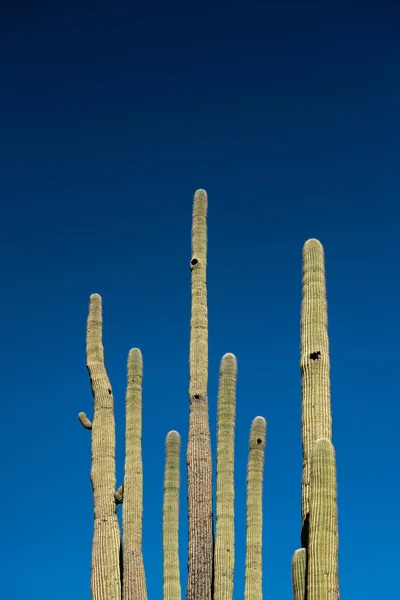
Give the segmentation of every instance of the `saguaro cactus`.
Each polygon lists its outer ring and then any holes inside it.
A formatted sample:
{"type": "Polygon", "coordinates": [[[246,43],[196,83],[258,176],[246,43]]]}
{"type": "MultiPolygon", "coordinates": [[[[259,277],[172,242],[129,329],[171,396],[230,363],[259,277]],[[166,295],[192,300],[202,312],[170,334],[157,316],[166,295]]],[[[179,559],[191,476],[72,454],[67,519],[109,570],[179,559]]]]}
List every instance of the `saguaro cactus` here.
{"type": "Polygon", "coordinates": [[[256,417],[252,424],[250,433],[248,467],[247,481],[246,532],[246,556],[245,579],[245,600],[262,600],[262,538],[263,522],[262,499],[263,476],[264,466],[264,455],[266,439],[266,420],[262,417],[256,417]]]}
{"type": "Polygon", "coordinates": [[[300,361],[302,380],[302,437],[303,455],[302,500],[303,546],[307,547],[307,525],[309,509],[310,468],[310,459],[316,440],[320,438],[331,439],[330,379],[330,370],[329,347],[327,327],[328,323],[326,293],[324,253],[321,243],[315,239],[310,239],[303,246],[303,294],[301,316],[301,357],[300,361]]]}
{"type": "Polygon", "coordinates": [[[207,393],[208,383],[208,323],[206,274],[207,252],[207,193],[203,190],[198,190],[194,196],[193,208],[191,273],[192,285],[192,303],[190,349],[190,379],[189,394],[190,398],[189,429],[187,452],[188,486],[188,563],[187,600],[212,600],[213,550],[212,489],[212,464],[207,393]]]}
{"type": "Polygon", "coordinates": [[[234,553],[234,439],[236,404],[236,389],[237,367],[236,357],[228,352],[222,359],[220,369],[218,404],[217,453],[216,516],[216,536],[214,554],[214,591],[213,600],[232,600],[233,593],[234,553]]]}
{"type": "Polygon", "coordinates": [[[94,500],[94,531],[92,548],[91,591],[93,600],[121,600],[120,548],[120,530],[116,513],[115,490],[116,482],[114,401],[110,382],[105,368],[102,338],[102,306],[101,297],[94,293],[90,298],[86,343],[87,364],[94,401],[94,415],[92,425],[84,413],[79,414],[79,420],[86,429],[92,429],[92,459],[91,478],[94,500]]]}
{"type": "Polygon", "coordinates": [[[305,548],[300,549],[296,550],[292,558],[292,576],[293,596],[293,600],[306,600],[306,580],[307,552],[305,548]]]}
{"type": "Polygon", "coordinates": [[[166,438],[166,455],[164,481],[163,527],[163,567],[164,571],[163,584],[163,596],[164,600],[181,600],[180,568],[179,563],[179,502],[180,480],[180,435],[175,431],[170,431],[166,438]]]}
{"type": "Polygon", "coordinates": [[[127,369],[126,414],[126,440],[122,514],[123,524],[123,600],[146,600],[147,596],[145,575],[142,550],[143,484],[142,449],[142,391],[143,363],[141,351],[133,348],[129,353],[127,369]]]}
{"type": "Polygon", "coordinates": [[[307,592],[307,600],[338,600],[339,596],[338,581],[338,525],[336,471],[335,454],[331,441],[327,439],[321,439],[316,442],[311,461],[310,519],[308,557],[307,592]]]}

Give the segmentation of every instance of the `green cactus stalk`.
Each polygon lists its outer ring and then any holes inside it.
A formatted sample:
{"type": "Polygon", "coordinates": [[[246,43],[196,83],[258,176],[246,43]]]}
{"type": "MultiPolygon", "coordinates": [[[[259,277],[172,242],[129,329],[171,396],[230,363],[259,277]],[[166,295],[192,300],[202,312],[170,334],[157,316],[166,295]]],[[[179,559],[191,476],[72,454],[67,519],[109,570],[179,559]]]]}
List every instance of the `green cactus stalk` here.
{"type": "Polygon", "coordinates": [[[147,600],[147,593],[142,548],[143,487],[142,442],[142,391],[143,363],[141,351],[135,348],[129,352],[127,368],[126,413],[126,446],[122,511],[123,533],[123,585],[122,596],[123,600],[147,600]]]}
{"type": "Polygon", "coordinates": [[[163,596],[164,600],[181,600],[180,568],[179,557],[179,504],[180,482],[180,435],[175,431],[170,431],[166,438],[166,453],[164,483],[163,524],[163,596]]]}
{"type": "Polygon", "coordinates": [[[263,485],[264,458],[266,439],[266,420],[262,417],[256,417],[252,424],[250,434],[247,479],[246,531],[246,554],[245,577],[245,592],[244,596],[245,600],[262,600],[262,546],[263,512],[262,507],[263,485]]]}
{"type": "Polygon", "coordinates": [[[308,556],[307,591],[307,600],[338,600],[340,596],[339,592],[338,559],[338,520],[336,470],[335,452],[332,443],[329,439],[321,439],[316,442],[311,461],[310,518],[308,556]]]}
{"type": "Polygon", "coordinates": [[[301,357],[300,361],[302,380],[302,436],[303,458],[302,487],[302,546],[307,548],[308,540],[308,526],[310,483],[310,459],[316,440],[320,438],[331,439],[330,376],[330,368],[326,290],[324,258],[324,251],[320,242],[315,239],[309,239],[303,247],[303,292],[301,316],[301,357]]]}
{"type": "Polygon", "coordinates": [[[190,399],[188,444],[187,449],[188,495],[188,577],[186,595],[187,600],[212,600],[213,554],[212,476],[212,463],[207,393],[208,383],[208,323],[206,278],[207,254],[207,193],[203,190],[198,190],[194,196],[193,209],[191,275],[192,302],[190,336],[190,378],[189,395],[190,399]]]}
{"type": "Polygon", "coordinates": [[[114,399],[110,382],[105,368],[102,338],[102,302],[99,294],[93,294],[90,298],[89,313],[87,325],[86,346],[87,365],[94,402],[94,414],[92,424],[83,412],[78,415],[81,424],[87,429],[92,430],[92,457],[91,478],[94,501],[94,530],[92,546],[91,589],[92,600],[121,600],[120,549],[120,531],[116,511],[117,507],[114,496],[116,484],[114,399]]]}
{"type": "Polygon", "coordinates": [[[295,551],[292,558],[292,580],[293,596],[293,600],[306,600],[306,579],[307,557],[307,552],[305,548],[302,548],[295,551]]]}
{"type": "Polygon", "coordinates": [[[214,591],[213,600],[232,600],[233,595],[234,555],[234,441],[236,410],[236,392],[237,364],[236,357],[229,353],[223,356],[220,368],[218,399],[217,455],[216,509],[216,536],[214,554],[214,591]]]}

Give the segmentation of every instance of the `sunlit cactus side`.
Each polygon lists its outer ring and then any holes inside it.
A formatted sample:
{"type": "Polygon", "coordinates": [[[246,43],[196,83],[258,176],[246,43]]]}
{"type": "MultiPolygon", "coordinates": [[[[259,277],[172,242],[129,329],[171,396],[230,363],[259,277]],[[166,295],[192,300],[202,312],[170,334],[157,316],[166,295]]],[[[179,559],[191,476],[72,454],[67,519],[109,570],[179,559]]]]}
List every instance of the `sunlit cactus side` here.
{"type": "Polygon", "coordinates": [[[203,190],[199,190],[194,194],[192,229],[191,283],[192,299],[190,334],[190,380],[189,393],[190,399],[188,444],[187,449],[188,497],[188,575],[186,595],[187,600],[212,600],[213,554],[212,476],[212,463],[207,392],[208,386],[208,321],[206,275],[207,257],[207,193],[203,190]]]}
{"type": "Polygon", "coordinates": [[[328,330],[324,253],[321,243],[315,239],[309,239],[303,246],[303,267],[301,325],[301,357],[300,361],[302,380],[302,436],[303,458],[302,489],[302,546],[307,548],[310,480],[310,459],[316,440],[320,438],[331,439],[330,376],[330,368],[328,330]]]}
{"type": "Polygon", "coordinates": [[[307,600],[339,600],[338,553],[338,519],[335,451],[331,441],[327,439],[321,439],[316,442],[311,461],[310,520],[309,533],[307,586],[307,600]]]}
{"type": "Polygon", "coordinates": [[[262,505],[263,489],[264,458],[266,439],[266,420],[262,417],[256,417],[252,424],[250,433],[247,478],[246,530],[246,553],[245,576],[245,592],[244,596],[245,600],[262,600],[262,547],[263,513],[262,505]]]}
{"type": "Polygon", "coordinates": [[[232,600],[233,594],[233,582],[235,557],[234,534],[234,441],[236,410],[236,392],[237,364],[236,357],[229,353],[224,355],[221,362],[220,371],[218,397],[217,453],[216,494],[216,535],[214,553],[214,591],[213,600],[232,600]]]}
{"type": "Polygon", "coordinates": [[[180,435],[175,431],[170,431],[166,438],[166,454],[164,480],[163,524],[163,596],[164,600],[181,600],[180,568],[179,555],[179,503],[180,481],[180,435]]]}
{"type": "Polygon", "coordinates": [[[295,551],[292,558],[292,580],[293,596],[293,600],[306,600],[306,580],[307,558],[307,552],[305,548],[302,548],[295,551]]]}
{"type": "Polygon", "coordinates": [[[89,373],[94,402],[94,415],[92,424],[84,413],[79,413],[79,420],[85,428],[92,430],[92,457],[91,478],[94,500],[94,530],[92,547],[91,590],[92,600],[121,600],[120,549],[120,530],[116,512],[117,507],[114,496],[116,484],[115,443],[114,400],[111,385],[105,368],[102,338],[102,302],[99,294],[93,294],[90,298],[89,313],[87,325],[86,346],[87,367],[89,373]]]}
{"type": "Polygon", "coordinates": [[[123,579],[122,596],[123,600],[147,600],[147,595],[142,546],[143,490],[142,437],[142,396],[143,362],[141,351],[135,348],[129,351],[127,368],[126,417],[125,461],[122,512],[123,536],[123,579]]]}

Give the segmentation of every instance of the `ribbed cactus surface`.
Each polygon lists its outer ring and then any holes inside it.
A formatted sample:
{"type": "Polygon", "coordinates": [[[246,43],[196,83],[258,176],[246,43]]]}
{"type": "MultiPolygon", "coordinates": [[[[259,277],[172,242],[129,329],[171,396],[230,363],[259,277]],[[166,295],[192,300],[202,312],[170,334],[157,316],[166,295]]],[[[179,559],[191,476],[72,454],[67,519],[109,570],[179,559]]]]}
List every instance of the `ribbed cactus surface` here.
{"type": "Polygon", "coordinates": [[[164,479],[163,527],[163,596],[164,600],[181,600],[180,568],[179,557],[179,503],[180,481],[180,435],[175,431],[170,431],[166,438],[166,453],[164,479]]]}
{"type": "Polygon", "coordinates": [[[264,458],[266,439],[266,420],[262,417],[256,417],[252,424],[250,433],[247,478],[246,530],[246,554],[245,577],[245,600],[262,600],[262,547],[263,513],[262,508],[263,486],[264,458]]]}
{"type": "Polygon", "coordinates": [[[206,277],[207,255],[207,193],[203,190],[199,190],[194,194],[192,232],[191,285],[192,299],[190,337],[190,379],[189,394],[190,398],[189,429],[187,452],[188,494],[188,574],[186,600],[212,600],[213,554],[212,480],[212,464],[207,391],[208,385],[208,322],[206,277]]]}
{"type": "Polygon", "coordinates": [[[300,549],[296,550],[292,558],[292,578],[293,596],[293,600],[306,600],[306,579],[307,557],[307,552],[305,548],[300,549]]]}
{"type": "Polygon", "coordinates": [[[329,439],[321,439],[316,442],[311,461],[310,523],[309,531],[307,590],[307,600],[339,600],[338,575],[338,524],[336,466],[334,447],[329,439]]]}
{"type": "Polygon", "coordinates": [[[143,363],[141,351],[133,348],[129,353],[127,368],[126,413],[125,462],[122,511],[123,533],[123,581],[122,596],[123,600],[146,600],[147,596],[142,547],[143,488],[142,445],[142,393],[143,363]]]}
{"type": "MultiPolygon", "coordinates": [[[[87,325],[86,348],[87,364],[94,401],[94,417],[91,426],[92,434],[92,457],[91,478],[94,500],[94,530],[92,546],[91,591],[93,600],[121,600],[120,548],[120,532],[114,495],[116,483],[114,400],[111,385],[105,368],[102,338],[102,302],[99,294],[93,294],[90,298],[89,313],[87,325]]],[[[84,413],[80,413],[79,418],[82,424],[89,429],[89,421],[84,413]]]]}
{"type": "Polygon", "coordinates": [[[236,392],[237,364],[236,357],[228,352],[221,360],[218,396],[217,454],[216,508],[216,534],[214,556],[214,591],[213,600],[232,600],[233,594],[233,581],[235,556],[234,537],[234,440],[236,409],[236,392]]]}
{"type": "MultiPolygon", "coordinates": [[[[320,242],[315,239],[310,239],[303,246],[303,268],[301,322],[301,359],[302,391],[302,434],[303,456],[302,491],[302,522],[306,522],[309,511],[310,460],[316,439],[325,438],[331,439],[330,377],[330,367],[328,333],[327,328],[328,324],[324,256],[324,251],[320,242]]],[[[303,544],[307,546],[307,532],[303,536],[303,544]]]]}

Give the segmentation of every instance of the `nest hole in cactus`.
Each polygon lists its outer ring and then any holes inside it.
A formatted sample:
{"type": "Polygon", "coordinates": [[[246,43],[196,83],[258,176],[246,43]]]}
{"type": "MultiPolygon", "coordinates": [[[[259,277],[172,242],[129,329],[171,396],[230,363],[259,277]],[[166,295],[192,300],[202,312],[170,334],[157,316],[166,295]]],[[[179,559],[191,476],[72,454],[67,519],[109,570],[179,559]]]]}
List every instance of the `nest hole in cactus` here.
{"type": "Polygon", "coordinates": [[[263,442],[262,441],[259,437],[257,440],[257,444],[259,445],[263,442]]]}
{"type": "Polygon", "coordinates": [[[314,361],[319,359],[321,355],[321,352],[319,351],[315,351],[317,352],[312,352],[309,356],[310,359],[314,361]]]}
{"type": "Polygon", "coordinates": [[[191,266],[195,266],[198,262],[199,261],[195,258],[194,257],[191,261],[191,266]]]}

